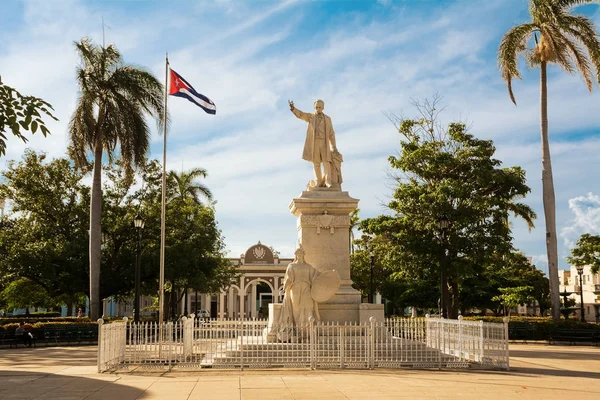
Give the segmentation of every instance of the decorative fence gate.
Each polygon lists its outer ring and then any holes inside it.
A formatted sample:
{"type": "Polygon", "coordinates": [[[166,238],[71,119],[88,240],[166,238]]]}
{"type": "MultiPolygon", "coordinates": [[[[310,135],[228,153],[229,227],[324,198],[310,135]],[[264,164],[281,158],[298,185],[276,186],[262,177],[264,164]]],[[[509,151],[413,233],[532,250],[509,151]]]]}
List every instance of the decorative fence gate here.
{"type": "Polygon", "coordinates": [[[152,322],[134,324],[127,321],[105,324],[99,319],[98,372],[134,368],[163,369],[189,369],[220,368],[238,369],[253,368],[368,369],[377,368],[461,368],[474,367],[500,369],[509,369],[507,320],[503,324],[427,318],[371,320],[368,324],[311,323],[303,327],[268,327],[268,320],[197,320],[192,317],[160,324],[152,322]]]}

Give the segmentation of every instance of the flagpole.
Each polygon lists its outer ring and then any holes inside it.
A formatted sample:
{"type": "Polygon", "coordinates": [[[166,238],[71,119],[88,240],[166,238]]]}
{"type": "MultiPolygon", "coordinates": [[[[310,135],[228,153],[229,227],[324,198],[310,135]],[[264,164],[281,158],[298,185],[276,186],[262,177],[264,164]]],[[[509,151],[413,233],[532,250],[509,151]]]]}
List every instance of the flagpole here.
{"type": "Polygon", "coordinates": [[[167,137],[167,116],[168,90],[169,92],[168,84],[169,66],[168,57],[168,53],[166,53],[165,64],[165,88],[164,111],[164,121],[163,144],[163,162],[162,185],[161,216],[161,235],[160,258],[160,271],[159,294],[159,327],[161,327],[164,320],[164,273],[165,251],[166,211],[166,159],[167,137]]]}

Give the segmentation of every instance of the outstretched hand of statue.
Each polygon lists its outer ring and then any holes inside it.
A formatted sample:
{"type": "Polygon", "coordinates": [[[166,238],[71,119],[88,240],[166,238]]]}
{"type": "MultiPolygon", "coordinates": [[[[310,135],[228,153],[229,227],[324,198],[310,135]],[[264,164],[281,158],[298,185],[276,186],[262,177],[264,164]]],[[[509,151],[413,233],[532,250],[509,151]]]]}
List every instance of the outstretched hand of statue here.
{"type": "Polygon", "coordinates": [[[295,108],[294,103],[293,101],[289,100],[288,101],[290,107],[290,111],[294,111],[295,108]]]}

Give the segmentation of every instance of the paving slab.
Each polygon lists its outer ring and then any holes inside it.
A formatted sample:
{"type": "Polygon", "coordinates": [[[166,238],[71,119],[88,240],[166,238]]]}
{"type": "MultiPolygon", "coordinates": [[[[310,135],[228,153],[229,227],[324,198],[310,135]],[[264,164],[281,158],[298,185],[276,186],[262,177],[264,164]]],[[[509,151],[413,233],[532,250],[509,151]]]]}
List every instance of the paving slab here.
{"type": "Polygon", "coordinates": [[[522,399],[526,400],[555,399],[600,400],[600,348],[589,346],[552,346],[540,344],[511,344],[511,371],[455,370],[337,370],[333,371],[315,370],[256,370],[246,371],[224,370],[180,371],[138,371],[110,374],[98,374],[96,367],[96,348],[91,346],[71,347],[0,349],[0,399],[133,400],[143,399],[228,400],[253,399],[302,400],[316,399],[337,400],[371,399],[375,400],[396,399],[424,399],[499,400],[522,399]]]}

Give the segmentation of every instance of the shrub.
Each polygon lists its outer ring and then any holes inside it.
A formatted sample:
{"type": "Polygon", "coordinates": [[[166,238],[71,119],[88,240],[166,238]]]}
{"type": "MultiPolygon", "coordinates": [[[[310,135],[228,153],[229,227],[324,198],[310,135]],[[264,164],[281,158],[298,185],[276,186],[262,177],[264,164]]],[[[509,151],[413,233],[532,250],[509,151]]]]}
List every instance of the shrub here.
{"type": "Polygon", "coordinates": [[[89,317],[76,318],[78,317],[42,317],[34,316],[30,315],[29,317],[22,316],[16,317],[10,317],[0,318],[0,327],[7,324],[17,324],[17,325],[21,322],[28,324],[34,324],[40,322],[51,322],[53,323],[58,322],[81,323],[85,323],[90,322],[89,317]]]}

